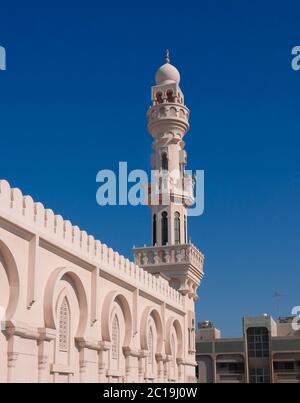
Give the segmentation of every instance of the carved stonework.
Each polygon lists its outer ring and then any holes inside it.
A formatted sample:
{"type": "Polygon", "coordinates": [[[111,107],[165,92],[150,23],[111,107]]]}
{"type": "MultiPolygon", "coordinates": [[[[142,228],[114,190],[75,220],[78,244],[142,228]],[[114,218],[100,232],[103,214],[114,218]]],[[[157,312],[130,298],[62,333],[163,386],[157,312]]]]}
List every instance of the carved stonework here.
{"type": "Polygon", "coordinates": [[[154,264],[159,264],[161,261],[160,257],[157,251],[154,251],[154,264]]]}
{"type": "Polygon", "coordinates": [[[143,257],[142,262],[143,265],[147,265],[149,261],[149,259],[147,253],[144,253],[143,257]]]}

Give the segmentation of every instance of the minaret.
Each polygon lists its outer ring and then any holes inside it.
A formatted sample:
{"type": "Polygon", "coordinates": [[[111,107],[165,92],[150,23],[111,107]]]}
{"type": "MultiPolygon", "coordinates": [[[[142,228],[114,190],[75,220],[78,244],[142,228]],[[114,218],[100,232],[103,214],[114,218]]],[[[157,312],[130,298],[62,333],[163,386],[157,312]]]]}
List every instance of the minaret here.
{"type": "Polygon", "coordinates": [[[149,196],[149,204],[152,209],[152,246],[187,244],[187,216],[186,207],[193,202],[193,193],[192,178],[185,175],[186,155],[183,138],[189,128],[189,111],[184,102],[184,96],[179,86],[180,80],[180,75],[177,69],[170,64],[169,50],[167,50],[165,64],[159,68],[156,74],[156,85],[152,87],[152,104],[148,112],[148,130],[153,138],[152,168],[158,175],[152,179],[152,187],[149,196]]]}
{"type": "Polygon", "coordinates": [[[153,139],[153,148],[154,152],[151,159],[152,173],[152,181],[149,186],[148,203],[152,211],[151,225],[152,231],[152,246],[134,249],[136,263],[151,273],[159,273],[167,276],[170,285],[189,298],[196,300],[196,290],[203,277],[203,266],[204,258],[200,251],[188,241],[187,214],[187,207],[194,203],[193,178],[185,172],[187,158],[183,138],[189,130],[189,110],[185,105],[183,93],[180,88],[180,75],[177,69],[170,62],[169,50],[167,50],[165,62],[157,71],[155,77],[156,84],[151,88],[151,96],[152,104],[147,112],[148,124],[148,130],[153,139]]]}

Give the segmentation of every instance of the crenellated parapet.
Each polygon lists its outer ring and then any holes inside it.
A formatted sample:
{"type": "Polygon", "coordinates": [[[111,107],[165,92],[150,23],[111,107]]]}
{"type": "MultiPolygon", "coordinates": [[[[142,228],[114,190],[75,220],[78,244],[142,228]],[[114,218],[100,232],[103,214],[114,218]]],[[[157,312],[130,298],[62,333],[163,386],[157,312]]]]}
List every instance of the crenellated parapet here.
{"type": "Polygon", "coordinates": [[[29,196],[24,196],[19,188],[11,188],[9,184],[6,180],[0,180],[0,221],[11,222],[23,229],[26,229],[29,234],[36,234],[43,240],[51,243],[60,247],[95,267],[99,267],[107,272],[123,278],[130,282],[135,286],[143,289],[159,298],[182,308],[183,304],[182,296],[175,289],[171,287],[162,279],[154,276],[125,257],[87,233],[87,232],[72,224],[69,220],[65,220],[62,216],[54,213],[53,210],[45,208],[42,203],[36,202],[29,196]]]}

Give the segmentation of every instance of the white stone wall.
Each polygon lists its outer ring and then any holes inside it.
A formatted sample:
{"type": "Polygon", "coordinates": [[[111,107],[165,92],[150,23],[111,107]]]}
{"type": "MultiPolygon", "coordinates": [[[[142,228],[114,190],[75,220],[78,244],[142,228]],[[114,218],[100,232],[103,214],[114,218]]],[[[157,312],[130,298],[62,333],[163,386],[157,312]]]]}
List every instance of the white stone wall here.
{"type": "Polygon", "coordinates": [[[188,336],[189,317],[194,311],[194,302],[170,287],[165,278],[153,276],[64,219],[28,196],[24,197],[19,189],[11,189],[7,181],[0,181],[0,304],[5,310],[0,337],[0,382],[153,382],[195,381],[195,361],[194,348],[189,345],[188,336]],[[153,361],[149,360],[149,326],[152,330],[152,346],[153,361]],[[112,321],[117,318],[119,332],[112,332],[112,321]],[[60,309],[64,301],[64,310],[60,309]]]}

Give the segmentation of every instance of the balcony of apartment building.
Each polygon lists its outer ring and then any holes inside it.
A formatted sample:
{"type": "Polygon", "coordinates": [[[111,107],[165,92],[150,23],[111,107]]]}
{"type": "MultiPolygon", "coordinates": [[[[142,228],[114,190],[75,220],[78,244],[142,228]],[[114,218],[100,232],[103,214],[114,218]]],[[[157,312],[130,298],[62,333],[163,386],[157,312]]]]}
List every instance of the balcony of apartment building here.
{"type": "Polygon", "coordinates": [[[296,353],[277,353],[273,355],[273,383],[300,383],[300,352],[296,353]]]}
{"type": "Polygon", "coordinates": [[[196,343],[196,359],[198,363],[197,374],[198,381],[201,383],[242,383],[246,382],[244,344],[244,340],[239,338],[235,339],[217,339],[213,340],[205,339],[199,340],[196,343]]]}
{"type": "Polygon", "coordinates": [[[245,369],[244,356],[237,354],[224,354],[216,356],[216,383],[244,383],[246,378],[245,377],[245,369]]]}

